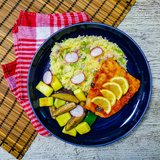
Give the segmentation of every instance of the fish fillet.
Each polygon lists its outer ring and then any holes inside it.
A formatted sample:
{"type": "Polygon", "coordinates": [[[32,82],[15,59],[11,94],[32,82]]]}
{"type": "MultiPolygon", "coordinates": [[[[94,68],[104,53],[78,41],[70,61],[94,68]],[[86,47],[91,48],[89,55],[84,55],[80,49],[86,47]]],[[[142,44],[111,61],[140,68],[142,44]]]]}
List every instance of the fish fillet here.
{"type": "Polygon", "coordinates": [[[138,90],[140,86],[140,81],[129,74],[125,69],[120,66],[117,62],[110,58],[108,58],[102,65],[100,69],[95,75],[93,83],[94,83],[94,87],[93,84],[88,94],[86,102],[86,109],[90,110],[100,117],[105,118],[109,117],[117,112],[122,109],[124,105],[128,103],[129,101],[134,95],[138,90]],[[120,76],[126,78],[129,84],[129,88],[127,93],[126,94],[122,96],[120,100],[116,100],[116,103],[112,106],[111,111],[108,115],[103,109],[101,111],[97,111],[96,107],[97,107],[91,100],[95,97],[99,96],[103,96],[101,92],[100,91],[101,89],[105,89],[102,86],[104,83],[109,82],[111,78],[115,77],[116,76],[120,76]]]}

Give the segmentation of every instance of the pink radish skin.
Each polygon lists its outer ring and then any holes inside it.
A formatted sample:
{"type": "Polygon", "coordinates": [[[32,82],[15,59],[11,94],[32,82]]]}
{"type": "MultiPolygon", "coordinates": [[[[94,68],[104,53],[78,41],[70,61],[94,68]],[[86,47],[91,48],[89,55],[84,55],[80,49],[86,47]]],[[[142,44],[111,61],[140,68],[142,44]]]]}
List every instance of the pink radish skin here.
{"type": "Polygon", "coordinates": [[[48,85],[51,84],[53,76],[51,72],[52,71],[46,71],[43,76],[43,82],[48,85]]]}
{"type": "Polygon", "coordinates": [[[93,48],[90,52],[90,54],[92,57],[96,57],[102,54],[103,53],[103,49],[99,47],[97,47],[93,48]]]}
{"type": "Polygon", "coordinates": [[[75,76],[71,79],[71,82],[74,84],[81,84],[85,79],[85,74],[83,72],[75,76]]]}
{"type": "Polygon", "coordinates": [[[84,109],[81,105],[77,105],[77,107],[70,111],[70,114],[74,117],[81,117],[84,113],[84,109]]]}
{"type": "Polygon", "coordinates": [[[65,57],[65,61],[68,63],[74,63],[78,61],[79,57],[77,53],[75,52],[70,52],[72,53],[67,53],[65,57]]]}

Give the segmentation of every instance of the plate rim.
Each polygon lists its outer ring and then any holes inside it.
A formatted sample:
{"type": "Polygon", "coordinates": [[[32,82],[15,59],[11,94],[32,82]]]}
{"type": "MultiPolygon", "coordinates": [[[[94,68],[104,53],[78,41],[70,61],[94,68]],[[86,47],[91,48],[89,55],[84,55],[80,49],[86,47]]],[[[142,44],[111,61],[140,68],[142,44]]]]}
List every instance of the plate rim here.
{"type": "Polygon", "coordinates": [[[121,30],[117,28],[104,24],[95,22],[85,22],[83,23],[79,23],[68,26],[61,29],[48,37],[41,45],[38,49],[33,57],[33,58],[30,65],[27,78],[27,91],[29,102],[33,112],[37,119],[44,128],[52,135],[64,142],[74,145],[84,147],[95,147],[107,145],[116,141],[117,141],[122,138],[126,135],[130,133],[139,123],[145,114],[150,102],[152,91],[152,76],[150,67],[147,59],[141,48],[139,46],[131,37],[121,30]],[[149,76],[150,84],[149,92],[148,97],[148,99],[144,110],[140,117],[131,129],[130,129],[125,133],[119,137],[111,141],[104,143],[99,144],[95,144],[87,145],[74,143],[66,140],[54,134],[44,125],[43,124],[37,115],[34,108],[33,108],[30,97],[29,92],[29,79],[30,73],[32,66],[34,60],[36,56],[39,51],[43,46],[49,39],[63,30],[65,30],[72,27],[76,26],[85,25],[90,25],[90,24],[94,25],[99,25],[110,28],[119,32],[125,36],[133,42],[141,53],[146,63],[147,68],[149,76]]]}

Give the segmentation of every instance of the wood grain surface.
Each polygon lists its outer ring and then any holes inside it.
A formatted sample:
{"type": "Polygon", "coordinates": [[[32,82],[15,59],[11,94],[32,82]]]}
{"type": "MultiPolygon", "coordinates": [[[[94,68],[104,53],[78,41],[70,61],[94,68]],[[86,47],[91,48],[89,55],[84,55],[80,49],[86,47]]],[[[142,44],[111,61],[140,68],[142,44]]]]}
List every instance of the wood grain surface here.
{"type": "MultiPolygon", "coordinates": [[[[83,160],[135,160],[160,160],[160,0],[137,0],[125,18],[118,27],[120,29],[126,33],[134,39],[143,51],[149,63],[151,69],[153,81],[152,94],[150,103],[148,108],[144,116],[138,125],[128,134],[121,139],[115,142],[105,146],[88,148],[75,146],[64,142],[58,139],[53,136],[45,137],[38,135],[22,159],[25,160],[83,160]]],[[[0,160],[15,160],[15,158],[6,152],[4,149],[0,148],[0,160]]]]}

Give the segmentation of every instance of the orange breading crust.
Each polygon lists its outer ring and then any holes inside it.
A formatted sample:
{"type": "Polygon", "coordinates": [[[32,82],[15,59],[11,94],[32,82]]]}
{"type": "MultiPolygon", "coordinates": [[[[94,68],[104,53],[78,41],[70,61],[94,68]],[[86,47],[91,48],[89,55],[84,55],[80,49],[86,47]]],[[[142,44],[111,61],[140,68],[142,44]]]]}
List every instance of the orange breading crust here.
{"type": "Polygon", "coordinates": [[[110,58],[108,58],[102,65],[99,71],[95,75],[93,83],[95,84],[93,88],[91,88],[88,94],[86,102],[86,107],[89,111],[90,110],[99,116],[105,118],[109,117],[117,112],[122,109],[123,106],[129,102],[129,101],[134,95],[138,90],[140,86],[140,81],[132,76],[123,68],[115,61],[110,58]],[[104,110],[98,111],[95,110],[96,106],[96,105],[90,101],[97,96],[103,96],[100,91],[102,89],[103,89],[102,85],[107,82],[112,78],[116,76],[120,76],[126,78],[129,84],[129,88],[128,92],[124,95],[123,95],[119,101],[117,99],[114,107],[113,105],[111,111],[108,115],[104,110]]]}

